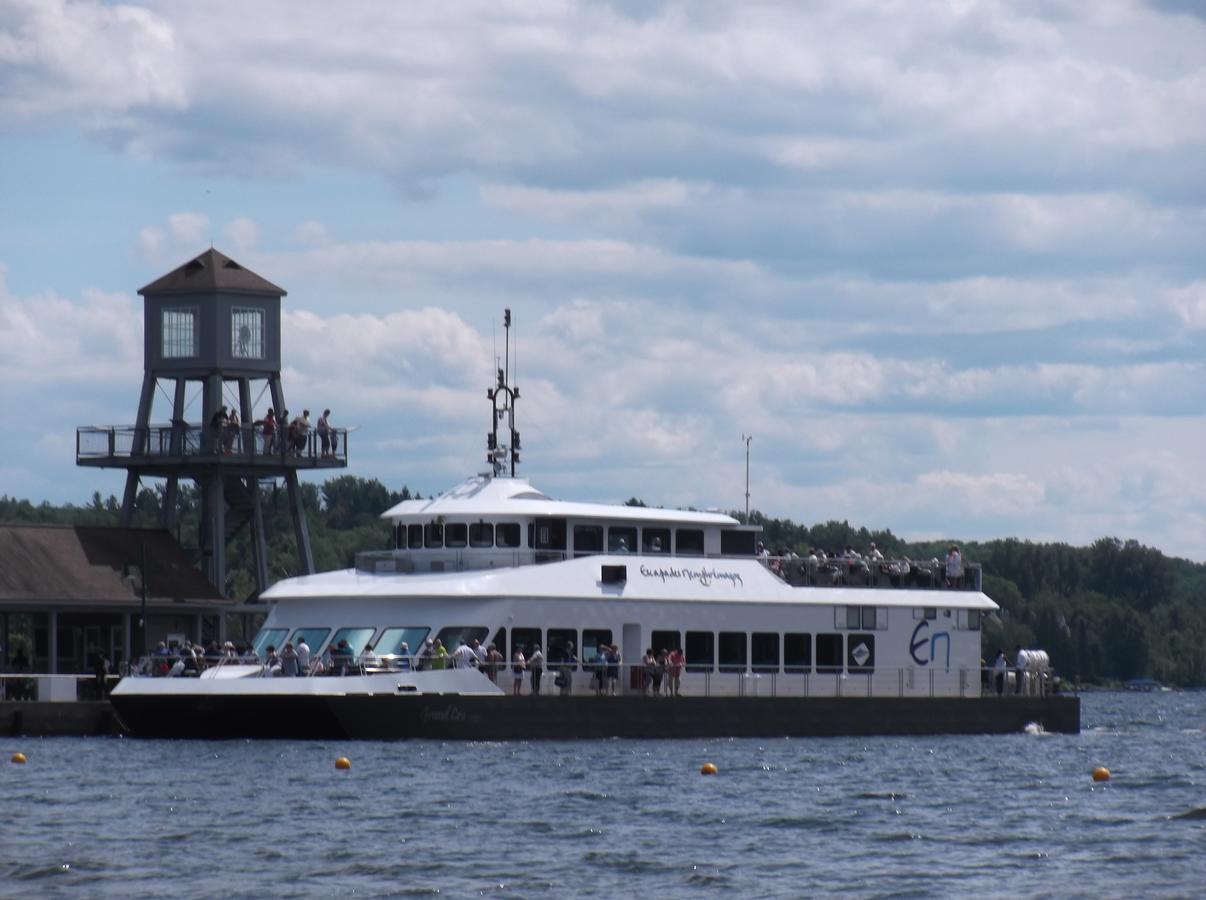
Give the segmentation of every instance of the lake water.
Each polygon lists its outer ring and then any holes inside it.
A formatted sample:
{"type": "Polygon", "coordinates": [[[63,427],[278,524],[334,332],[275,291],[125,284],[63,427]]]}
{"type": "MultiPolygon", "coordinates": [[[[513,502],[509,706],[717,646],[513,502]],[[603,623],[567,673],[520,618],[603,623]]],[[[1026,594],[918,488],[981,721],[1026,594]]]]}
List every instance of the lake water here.
{"type": "Polygon", "coordinates": [[[847,739],[625,741],[481,744],[234,741],[221,742],[0,738],[0,896],[265,897],[316,895],[495,897],[797,897],[827,893],[854,896],[1193,896],[1206,891],[1206,694],[1086,694],[1080,735],[847,739]],[[1095,784],[1089,774],[1099,764],[1112,770],[1112,781],[1095,784]],[[700,776],[703,762],[716,763],[719,775],[700,776]],[[7,762],[16,750],[29,757],[26,766],[7,762]],[[340,755],[351,758],[351,771],[334,769],[340,755]]]}

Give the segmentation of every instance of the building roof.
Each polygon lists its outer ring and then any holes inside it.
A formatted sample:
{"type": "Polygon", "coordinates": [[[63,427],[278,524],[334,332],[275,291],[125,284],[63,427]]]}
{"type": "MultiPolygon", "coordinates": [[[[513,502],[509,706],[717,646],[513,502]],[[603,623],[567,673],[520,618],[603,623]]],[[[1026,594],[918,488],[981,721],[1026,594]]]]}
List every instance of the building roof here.
{"type": "Polygon", "coordinates": [[[156,603],[185,601],[193,605],[219,606],[230,604],[195,566],[191,557],[167,530],[88,526],[29,524],[0,524],[0,603],[92,605],[136,604],[142,598],[137,569],[144,544],[146,555],[148,600],[156,603]]]}
{"type": "Polygon", "coordinates": [[[145,296],[179,293],[202,293],[225,292],[279,296],[286,296],[286,291],[270,282],[211,247],[210,249],[140,289],[138,293],[145,296]]]}

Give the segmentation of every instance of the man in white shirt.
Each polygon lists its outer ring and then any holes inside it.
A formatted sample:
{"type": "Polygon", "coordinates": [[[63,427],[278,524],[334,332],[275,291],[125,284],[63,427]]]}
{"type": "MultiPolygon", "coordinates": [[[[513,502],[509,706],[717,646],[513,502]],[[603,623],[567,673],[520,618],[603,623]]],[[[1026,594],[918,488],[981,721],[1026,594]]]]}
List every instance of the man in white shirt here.
{"type": "Polygon", "coordinates": [[[300,672],[303,676],[308,674],[310,667],[311,651],[303,636],[299,636],[296,650],[300,672]]]}
{"type": "Polygon", "coordinates": [[[462,640],[452,654],[455,668],[471,668],[477,657],[472,648],[462,640]]]}

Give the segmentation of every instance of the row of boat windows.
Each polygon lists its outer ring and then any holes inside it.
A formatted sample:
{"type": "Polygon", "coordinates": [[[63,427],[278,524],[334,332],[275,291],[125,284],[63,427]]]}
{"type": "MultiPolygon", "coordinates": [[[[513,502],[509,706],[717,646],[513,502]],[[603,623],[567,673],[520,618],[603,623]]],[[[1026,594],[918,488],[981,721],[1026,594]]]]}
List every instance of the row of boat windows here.
{"type": "MultiPolygon", "coordinates": [[[[641,553],[651,555],[676,553],[682,555],[704,555],[704,533],[702,529],[657,527],[613,526],[579,524],[572,527],[573,548],[576,553],[616,553],[635,552],[638,547],[641,553]]],[[[395,549],[488,548],[512,549],[522,547],[522,524],[514,522],[491,523],[430,522],[426,524],[397,525],[395,531],[395,549]]],[[[528,547],[549,550],[566,550],[566,521],[561,519],[528,523],[528,547]]],[[[725,552],[753,552],[753,541],[751,533],[748,548],[730,549],[725,552]]]]}
{"type": "MultiPolygon", "coordinates": [[[[875,635],[871,633],[835,633],[652,630],[649,644],[654,653],[683,649],[687,672],[743,672],[747,670],[760,673],[853,672],[873,672],[875,664],[875,635]]],[[[296,647],[302,638],[315,654],[346,640],[351,653],[358,658],[368,647],[379,657],[417,656],[431,632],[430,627],[386,627],[374,643],[375,627],[346,627],[335,630],[319,627],[263,629],[253,645],[262,658],[270,645],[280,649],[288,639],[296,647]]],[[[564,628],[513,627],[497,629],[491,641],[508,660],[517,649],[527,656],[537,644],[546,648],[549,663],[564,663],[575,656],[583,668],[597,663],[601,650],[615,643],[612,630],[601,628],[568,629],[564,628]]],[[[448,626],[434,635],[450,653],[461,643],[486,642],[488,628],[480,626],[448,626]]],[[[639,660],[630,658],[624,662],[634,664],[639,660]]]]}

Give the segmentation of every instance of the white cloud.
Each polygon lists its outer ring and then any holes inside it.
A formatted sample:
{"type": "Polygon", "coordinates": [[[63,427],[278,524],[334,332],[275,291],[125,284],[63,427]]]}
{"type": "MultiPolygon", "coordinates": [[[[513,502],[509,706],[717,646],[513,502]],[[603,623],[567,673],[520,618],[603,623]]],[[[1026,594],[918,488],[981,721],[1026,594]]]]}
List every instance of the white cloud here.
{"type": "Polygon", "coordinates": [[[260,237],[260,226],[254,221],[245,217],[239,217],[224,225],[223,234],[230,245],[233,252],[242,253],[249,251],[256,245],[260,237]]]}
{"type": "Polygon", "coordinates": [[[205,214],[194,212],[180,212],[169,215],[167,223],[170,234],[178,245],[189,246],[195,246],[208,236],[209,222],[209,217],[205,214]]]}

